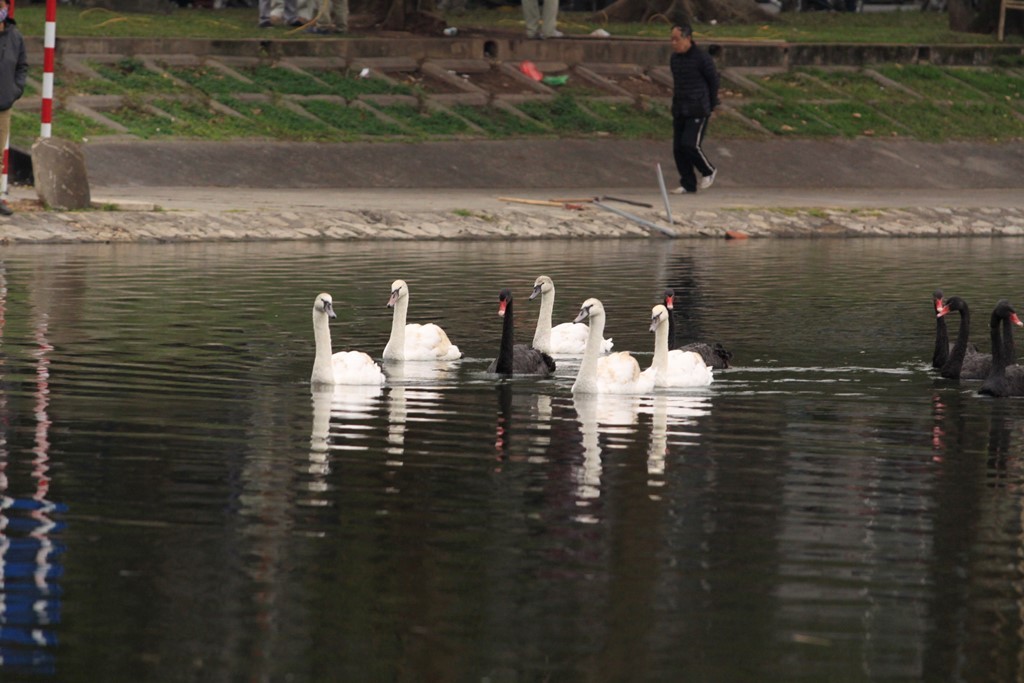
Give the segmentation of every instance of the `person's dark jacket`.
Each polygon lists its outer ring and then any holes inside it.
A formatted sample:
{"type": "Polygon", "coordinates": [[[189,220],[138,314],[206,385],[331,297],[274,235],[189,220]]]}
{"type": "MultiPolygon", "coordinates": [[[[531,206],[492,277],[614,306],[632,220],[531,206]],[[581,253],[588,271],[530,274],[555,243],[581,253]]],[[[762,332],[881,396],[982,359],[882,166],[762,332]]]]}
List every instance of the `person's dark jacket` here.
{"type": "Polygon", "coordinates": [[[673,52],[670,59],[670,67],[674,82],[673,103],[673,116],[707,118],[718,105],[719,75],[711,57],[696,45],[692,44],[690,49],[684,53],[673,52]]]}
{"type": "Polygon", "coordinates": [[[7,111],[21,97],[25,87],[28,65],[23,37],[15,26],[12,17],[5,20],[5,29],[0,34],[0,111],[7,111]]]}

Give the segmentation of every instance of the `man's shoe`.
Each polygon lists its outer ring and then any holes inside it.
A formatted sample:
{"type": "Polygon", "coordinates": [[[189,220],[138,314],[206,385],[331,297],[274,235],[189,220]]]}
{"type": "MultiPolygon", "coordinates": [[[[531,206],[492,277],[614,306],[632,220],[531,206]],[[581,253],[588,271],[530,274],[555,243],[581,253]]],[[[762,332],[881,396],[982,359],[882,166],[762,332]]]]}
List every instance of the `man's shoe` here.
{"type": "Polygon", "coordinates": [[[0,200],[0,215],[5,216],[11,216],[14,212],[5,200],[0,200]]]}
{"type": "Polygon", "coordinates": [[[316,35],[330,35],[336,32],[332,29],[327,27],[317,26],[313,26],[308,28],[303,32],[316,35]]]}
{"type": "Polygon", "coordinates": [[[711,175],[702,177],[699,185],[700,189],[706,189],[710,188],[713,184],[717,175],[717,169],[715,169],[711,175]]]}
{"type": "Polygon", "coordinates": [[[686,190],[684,187],[680,186],[670,191],[672,192],[670,193],[678,195],[690,193],[690,191],[686,190]]]}
{"type": "Polygon", "coordinates": [[[268,28],[272,27],[272,22],[269,20],[261,20],[258,24],[259,29],[260,28],[268,28]]]}
{"type": "Polygon", "coordinates": [[[560,31],[556,30],[549,35],[541,36],[545,39],[554,38],[560,38],[564,37],[564,33],[560,31]]]}

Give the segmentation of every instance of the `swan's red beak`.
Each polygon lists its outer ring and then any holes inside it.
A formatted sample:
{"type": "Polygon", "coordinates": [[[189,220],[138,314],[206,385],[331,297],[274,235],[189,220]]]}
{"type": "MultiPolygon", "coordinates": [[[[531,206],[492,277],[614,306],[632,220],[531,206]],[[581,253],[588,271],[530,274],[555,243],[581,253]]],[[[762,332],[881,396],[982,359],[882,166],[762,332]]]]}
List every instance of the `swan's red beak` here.
{"type": "Polygon", "coordinates": [[[503,299],[499,301],[498,316],[504,317],[506,310],[507,301],[503,299]]]}
{"type": "Polygon", "coordinates": [[[1010,322],[1017,326],[1024,326],[1024,322],[1022,322],[1016,313],[1010,313],[1010,322]]]}
{"type": "Polygon", "coordinates": [[[668,297],[665,297],[665,302],[664,304],[667,310],[673,310],[673,301],[674,297],[670,296],[666,296],[668,297]]]}
{"type": "Polygon", "coordinates": [[[949,313],[950,309],[949,309],[948,305],[942,305],[941,301],[937,300],[936,304],[937,318],[942,317],[949,313]]]}

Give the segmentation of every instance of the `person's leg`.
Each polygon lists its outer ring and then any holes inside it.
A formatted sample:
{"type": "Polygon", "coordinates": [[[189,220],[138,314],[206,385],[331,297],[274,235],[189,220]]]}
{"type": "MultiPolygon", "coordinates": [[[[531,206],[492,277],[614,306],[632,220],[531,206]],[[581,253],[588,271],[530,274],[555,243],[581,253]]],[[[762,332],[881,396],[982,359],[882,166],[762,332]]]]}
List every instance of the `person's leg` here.
{"type": "Polygon", "coordinates": [[[543,5],[543,20],[540,33],[542,37],[547,38],[555,37],[558,35],[557,28],[557,17],[559,6],[558,0],[544,0],[543,5]]]}
{"type": "Polygon", "coordinates": [[[271,15],[272,5],[271,0],[258,0],[258,9],[259,15],[258,22],[258,26],[262,28],[271,27],[271,15]]]}
{"type": "Polygon", "coordinates": [[[283,20],[286,26],[295,26],[301,23],[298,17],[297,6],[297,0],[284,0],[283,5],[283,20]]]}
{"type": "Polygon", "coordinates": [[[348,32],[349,12],[349,4],[348,0],[332,0],[332,10],[334,26],[337,31],[345,33],[348,32]]]}
{"type": "Polygon", "coordinates": [[[522,6],[526,29],[526,33],[529,38],[534,38],[539,35],[540,27],[540,8],[537,0],[522,0],[522,6]]]}
{"type": "Polygon", "coordinates": [[[700,120],[694,147],[695,148],[694,155],[693,164],[702,177],[708,177],[715,173],[715,167],[706,156],[703,150],[703,143],[708,127],[709,117],[700,120]]]}
{"type": "Polygon", "coordinates": [[[687,192],[696,192],[697,186],[697,181],[693,168],[693,145],[696,139],[696,127],[694,119],[680,116],[673,116],[673,154],[680,180],[680,187],[687,192]]]}

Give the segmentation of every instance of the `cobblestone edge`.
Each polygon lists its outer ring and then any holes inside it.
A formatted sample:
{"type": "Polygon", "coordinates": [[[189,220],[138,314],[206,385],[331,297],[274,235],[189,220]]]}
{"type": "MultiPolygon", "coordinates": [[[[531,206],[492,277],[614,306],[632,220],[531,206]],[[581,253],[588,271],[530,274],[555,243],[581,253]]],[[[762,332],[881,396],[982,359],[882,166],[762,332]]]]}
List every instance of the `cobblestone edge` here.
{"type": "MultiPolygon", "coordinates": [[[[515,210],[409,212],[369,210],[336,211],[318,210],[288,211],[92,211],[70,212],[37,211],[21,212],[0,221],[0,244],[81,243],[134,242],[145,243],[294,240],[401,240],[615,238],[666,238],[662,233],[625,218],[590,207],[574,211],[551,207],[549,212],[515,210]]],[[[732,209],[698,210],[676,214],[673,229],[679,238],[919,237],[1024,236],[1024,208],[983,208],[961,209],[918,207],[897,209],[732,209]]],[[[668,228],[664,214],[653,210],[630,211],[648,223],[668,228]]]]}

